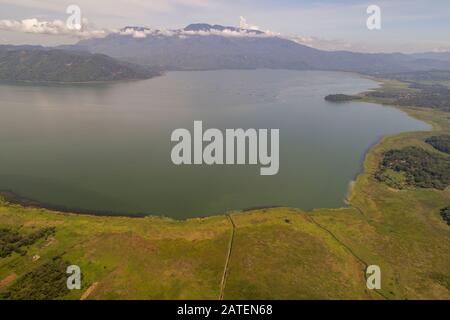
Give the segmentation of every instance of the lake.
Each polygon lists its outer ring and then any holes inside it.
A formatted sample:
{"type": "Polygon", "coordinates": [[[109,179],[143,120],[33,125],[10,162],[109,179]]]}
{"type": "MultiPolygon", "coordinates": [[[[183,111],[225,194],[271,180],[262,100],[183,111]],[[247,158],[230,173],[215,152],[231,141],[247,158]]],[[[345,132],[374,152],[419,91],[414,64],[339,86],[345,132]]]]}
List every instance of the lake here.
{"type": "Polygon", "coordinates": [[[348,73],[274,70],[253,70],[246,71],[170,72],[164,76],[144,81],[103,84],[62,85],[0,84],[0,190],[13,191],[21,196],[49,205],[77,210],[132,214],[145,213],[182,219],[223,213],[227,211],[264,206],[288,206],[308,210],[316,207],[329,208],[342,206],[350,183],[361,172],[363,158],[369,147],[383,136],[407,131],[428,130],[430,126],[412,118],[395,108],[359,102],[336,104],[324,101],[324,96],[334,93],[354,94],[377,86],[376,82],[348,73]],[[175,166],[171,161],[171,150],[174,144],[170,140],[172,131],[178,128],[192,129],[194,120],[202,120],[205,128],[280,129],[280,172],[274,176],[260,176],[259,165],[231,166],[175,166]]]}

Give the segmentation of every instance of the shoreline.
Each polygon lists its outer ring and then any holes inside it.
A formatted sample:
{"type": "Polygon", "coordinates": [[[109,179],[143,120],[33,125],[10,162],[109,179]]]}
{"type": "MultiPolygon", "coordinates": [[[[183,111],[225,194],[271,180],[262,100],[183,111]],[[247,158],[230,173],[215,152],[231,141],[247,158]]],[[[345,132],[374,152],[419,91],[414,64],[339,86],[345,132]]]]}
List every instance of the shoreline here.
{"type": "Polygon", "coordinates": [[[57,85],[61,86],[80,85],[110,84],[130,82],[144,81],[149,80],[163,76],[167,73],[165,72],[159,72],[151,77],[145,78],[136,78],[112,80],[103,80],[81,81],[42,81],[36,80],[14,80],[0,79],[0,83],[11,84],[18,84],[41,85],[57,85]]]}
{"type": "Polygon", "coordinates": [[[24,208],[43,209],[59,213],[82,215],[90,216],[105,217],[118,217],[137,218],[154,217],[156,216],[161,217],[165,216],[139,213],[133,214],[108,212],[108,211],[87,210],[87,209],[68,208],[63,206],[57,205],[48,204],[25,197],[24,197],[13,191],[0,190],[0,198],[4,199],[8,204],[18,205],[24,208]]]}
{"type": "MultiPolygon", "coordinates": [[[[0,200],[3,199],[7,204],[20,206],[24,208],[39,209],[47,210],[58,214],[69,214],[95,217],[118,218],[131,218],[135,219],[150,218],[154,218],[169,219],[175,221],[184,221],[200,219],[205,219],[213,217],[221,217],[226,216],[231,212],[249,212],[259,210],[264,210],[282,208],[290,208],[290,207],[278,205],[256,206],[247,208],[225,211],[222,213],[181,219],[158,214],[146,213],[129,213],[94,210],[85,209],[69,208],[62,206],[43,203],[20,195],[13,191],[0,190],[0,200]]],[[[304,211],[305,212],[310,212],[297,208],[291,208],[304,211]]],[[[311,210],[317,210],[315,208],[311,210]]]]}

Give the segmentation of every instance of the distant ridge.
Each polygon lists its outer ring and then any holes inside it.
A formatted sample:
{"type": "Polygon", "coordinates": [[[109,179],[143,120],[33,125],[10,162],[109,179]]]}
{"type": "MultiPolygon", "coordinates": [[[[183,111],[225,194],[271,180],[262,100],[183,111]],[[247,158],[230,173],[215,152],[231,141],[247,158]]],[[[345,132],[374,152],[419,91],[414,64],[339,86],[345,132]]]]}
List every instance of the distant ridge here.
{"type": "Polygon", "coordinates": [[[0,46],[0,80],[13,81],[59,82],[79,82],[110,81],[140,79],[145,79],[158,75],[158,73],[147,67],[138,66],[127,62],[123,62],[101,54],[93,54],[86,52],[68,51],[37,46],[8,46],[0,46]]]}

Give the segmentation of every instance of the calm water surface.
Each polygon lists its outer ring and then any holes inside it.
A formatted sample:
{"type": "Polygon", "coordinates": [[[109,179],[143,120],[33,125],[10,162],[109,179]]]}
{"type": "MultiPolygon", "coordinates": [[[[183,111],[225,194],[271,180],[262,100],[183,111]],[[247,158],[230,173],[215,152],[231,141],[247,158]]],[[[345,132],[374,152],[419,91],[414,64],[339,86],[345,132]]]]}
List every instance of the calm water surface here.
{"type": "Polygon", "coordinates": [[[347,73],[258,70],[246,71],[175,72],[148,81],[107,84],[83,85],[56,85],[0,84],[0,190],[11,190],[21,195],[46,204],[76,209],[122,213],[149,213],[181,218],[209,215],[242,208],[279,205],[311,209],[315,207],[337,207],[342,205],[349,183],[361,170],[361,163],[366,150],[382,136],[405,131],[426,130],[429,126],[393,108],[357,102],[335,104],[324,101],[324,96],[331,93],[355,93],[378,86],[375,82],[347,73]],[[202,120],[205,128],[280,128],[280,173],[275,176],[259,176],[259,166],[174,166],[170,158],[171,149],[170,134],[176,128],[192,129],[194,120],[202,120]]]}

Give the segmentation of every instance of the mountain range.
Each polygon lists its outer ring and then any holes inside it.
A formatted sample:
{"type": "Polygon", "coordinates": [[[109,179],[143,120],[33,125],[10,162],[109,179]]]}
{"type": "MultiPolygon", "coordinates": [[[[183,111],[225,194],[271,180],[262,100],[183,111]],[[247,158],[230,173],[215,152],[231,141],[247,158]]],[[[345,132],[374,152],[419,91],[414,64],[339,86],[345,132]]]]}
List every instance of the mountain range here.
{"type": "Polygon", "coordinates": [[[384,53],[375,54],[359,53],[344,51],[325,51],[312,48],[283,37],[256,30],[205,24],[192,24],[182,29],[172,30],[162,30],[139,27],[125,27],[120,32],[111,34],[104,38],[94,38],[81,41],[75,45],[60,47],[64,49],[79,50],[108,55],[115,58],[164,70],[201,70],[224,69],[250,69],[263,68],[305,70],[322,70],[358,72],[368,74],[380,74],[397,72],[424,71],[436,69],[443,70],[450,70],[450,54],[422,54],[412,55],[397,53],[388,54],[384,53]]]}

